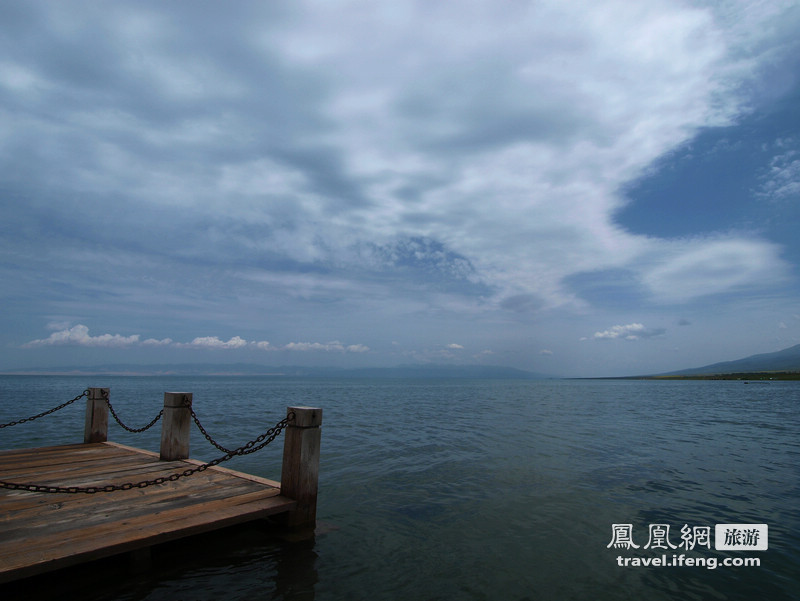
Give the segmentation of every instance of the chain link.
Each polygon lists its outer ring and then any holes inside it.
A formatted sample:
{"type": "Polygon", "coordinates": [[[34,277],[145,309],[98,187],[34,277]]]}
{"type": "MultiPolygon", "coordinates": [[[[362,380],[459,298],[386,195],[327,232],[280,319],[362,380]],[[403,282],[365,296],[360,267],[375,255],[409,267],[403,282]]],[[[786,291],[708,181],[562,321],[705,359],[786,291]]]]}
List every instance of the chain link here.
{"type": "Polygon", "coordinates": [[[189,408],[193,421],[199,430],[210,444],[224,453],[234,455],[243,455],[255,452],[263,448],[269,444],[291,420],[295,420],[295,412],[290,412],[287,416],[287,418],[278,423],[275,427],[268,430],[257,438],[250,441],[235,450],[231,450],[223,446],[212,437],[203,426],[188,399],[184,399],[184,405],[189,408]],[[261,443],[268,437],[270,438],[265,443],[261,443]],[[272,432],[280,426],[276,433],[272,432]],[[282,422],[287,423],[281,426],[282,422]]]}
{"type": "Polygon", "coordinates": [[[3,424],[0,424],[0,429],[32,421],[51,414],[89,395],[89,390],[85,389],[81,394],[70,400],[58,406],[41,413],[37,415],[3,424]]]}
{"type": "Polygon", "coordinates": [[[149,486],[163,484],[204,471],[236,456],[249,454],[262,449],[274,440],[295,418],[294,412],[290,412],[286,417],[264,433],[235,450],[227,451],[225,455],[199,466],[166,476],[134,483],[130,482],[117,485],[111,484],[103,486],[80,487],[76,486],[65,487],[14,483],[0,480],[0,488],[32,492],[55,493],[67,493],[71,494],[80,493],[93,494],[103,492],[111,492],[136,488],[145,488],[149,486]]]}
{"type": "Polygon", "coordinates": [[[102,397],[108,407],[110,412],[117,423],[124,429],[133,433],[141,433],[147,430],[156,424],[160,420],[163,415],[163,408],[158,414],[149,424],[141,428],[132,428],[123,423],[115,411],[110,401],[108,393],[106,390],[102,390],[102,397]]]}
{"type": "Polygon", "coordinates": [[[197,415],[188,400],[189,399],[184,398],[184,405],[188,406],[193,420],[198,429],[210,444],[224,453],[231,453],[232,451],[215,441],[202,425],[197,415]]]}

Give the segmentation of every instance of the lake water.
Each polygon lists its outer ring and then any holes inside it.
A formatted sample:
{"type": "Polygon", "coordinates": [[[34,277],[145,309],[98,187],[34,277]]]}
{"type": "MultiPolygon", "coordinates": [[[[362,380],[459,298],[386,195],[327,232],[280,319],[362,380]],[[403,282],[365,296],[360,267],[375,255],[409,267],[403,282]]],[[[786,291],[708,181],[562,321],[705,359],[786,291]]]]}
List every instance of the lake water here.
{"type": "MultiPolygon", "coordinates": [[[[92,578],[79,571],[26,584],[25,599],[77,597],[86,600],[248,600],[261,599],[346,600],[535,600],[800,599],[800,382],[750,383],[717,381],[681,382],[606,380],[575,381],[296,379],[248,377],[0,377],[0,424],[34,414],[80,394],[88,386],[109,386],[115,409],[130,426],[144,425],[162,408],[164,391],[194,392],[194,408],[211,435],[230,448],[255,437],[284,416],[287,404],[323,407],[318,533],[313,540],[291,543],[254,527],[156,553],[152,571],[92,578]],[[769,548],[764,551],[715,551],[713,535],[715,524],[768,524],[769,548]],[[679,555],[709,560],[759,558],[759,567],[619,567],[617,557],[650,558],[679,555]],[[669,543],[680,545],[682,526],[711,528],[711,549],[646,549],[651,524],[670,524],[669,543]],[[611,548],[614,524],[632,524],[629,532],[639,549],[611,548]]],[[[40,420],[0,430],[0,449],[82,441],[84,400],[40,420]]],[[[282,441],[226,466],[279,480],[282,441]]],[[[160,426],[140,435],[127,433],[111,422],[109,439],[158,451],[160,426]]],[[[192,457],[209,460],[221,454],[192,432],[192,457]]]]}

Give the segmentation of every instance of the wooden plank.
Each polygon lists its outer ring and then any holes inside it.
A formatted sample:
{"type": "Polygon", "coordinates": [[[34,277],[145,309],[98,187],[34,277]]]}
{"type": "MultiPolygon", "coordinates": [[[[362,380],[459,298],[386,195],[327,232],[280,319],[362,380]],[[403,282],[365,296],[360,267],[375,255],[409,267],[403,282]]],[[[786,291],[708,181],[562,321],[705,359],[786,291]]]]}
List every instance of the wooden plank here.
{"type": "Polygon", "coordinates": [[[74,444],[57,445],[41,447],[12,449],[0,450],[0,460],[13,457],[16,455],[27,455],[32,453],[30,452],[42,453],[51,451],[60,452],[71,449],[77,451],[81,449],[88,449],[97,448],[98,444],[72,443],[74,444]]]}
{"type": "MultiPolygon", "coordinates": [[[[174,502],[190,503],[225,495],[233,495],[252,490],[262,490],[265,486],[236,476],[233,472],[220,473],[216,470],[209,469],[204,472],[185,477],[182,481],[168,482],[143,489],[136,488],[126,491],[103,492],[92,495],[83,493],[55,495],[58,500],[51,501],[54,495],[45,495],[44,502],[39,499],[42,495],[24,492],[13,499],[0,500],[0,507],[3,511],[3,520],[16,519],[51,512],[47,519],[51,521],[77,507],[89,505],[94,512],[104,511],[109,504],[117,511],[133,512],[139,506],[148,511],[146,506],[174,502]],[[189,496],[197,497],[197,501],[185,499],[189,496]]],[[[62,485],[98,486],[108,483],[122,483],[132,479],[140,481],[182,472],[186,467],[182,462],[156,463],[139,466],[139,471],[134,473],[105,470],[95,474],[82,474],[80,481],[69,478],[62,479],[62,485]]],[[[277,494],[278,488],[269,487],[277,494]]],[[[28,526],[35,527],[35,521],[28,526]]]]}
{"type": "MultiPolygon", "coordinates": [[[[0,478],[5,480],[32,483],[64,486],[77,485],[76,478],[86,476],[93,486],[99,484],[93,480],[98,475],[107,479],[109,483],[124,483],[134,473],[138,473],[137,481],[153,478],[174,473],[180,473],[195,466],[203,465],[202,461],[188,460],[180,462],[159,461],[156,454],[117,445],[113,445],[116,452],[105,453],[103,448],[96,449],[90,454],[82,450],[79,461],[73,461],[76,455],[63,453],[50,454],[39,460],[32,461],[24,457],[19,458],[19,462],[12,467],[4,470],[0,466],[0,478]],[[57,474],[61,477],[56,481],[47,481],[47,475],[57,474]]],[[[274,481],[216,466],[203,473],[213,473],[228,474],[268,486],[279,487],[279,483],[274,481]]]]}
{"type": "Polygon", "coordinates": [[[76,448],[63,448],[27,449],[25,453],[8,454],[4,451],[0,456],[0,470],[12,469],[21,465],[45,465],[51,461],[60,461],[73,462],[90,461],[100,456],[106,457],[124,454],[123,450],[113,447],[104,448],[103,443],[95,443],[91,444],[81,445],[76,448]]]}
{"type": "MultiPolygon", "coordinates": [[[[193,505],[202,503],[206,500],[255,492],[263,492],[271,494],[278,494],[279,490],[272,488],[258,488],[245,482],[209,483],[188,485],[184,483],[172,483],[158,487],[158,490],[138,489],[108,493],[98,493],[101,497],[87,495],[75,496],[71,495],[45,507],[36,507],[27,514],[32,519],[36,512],[42,515],[47,514],[45,520],[55,520],[72,513],[84,511],[86,507],[96,514],[127,513],[140,510],[148,511],[179,503],[185,505],[193,505]]],[[[35,526],[36,521],[29,524],[35,526]]]]}
{"type": "MultiPolygon", "coordinates": [[[[237,477],[246,479],[255,482],[280,489],[281,483],[277,481],[238,471],[230,469],[220,465],[217,465],[212,469],[217,472],[228,473],[237,477]]],[[[158,459],[160,454],[150,451],[136,448],[109,441],[104,444],[142,454],[150,455],[158,459]]],[[[184,460],[185,463],[189,463],[193,465],[201,465],[206,462],[189,458],[184,460]]]]}
{"type": "MultiPolygon", "coordinates": [[[[171,494],[176,483],[171,482],[144,488],[134,488],[128,491],[100,492],[93,495],[85,493],[65,494],[40,494],[23,491],[8,491],[0,496],[0,508],[4,511],[15,511],[38,505],[63,505],[67,503],[72,506],[87,503],[100,508],[105,504],[112,503],[119,503],[128,498],[136,498],[146,495],[152,498],[157,498],[165,494],[171,494]]],[[[195,482],[181,483],[182,491],[198,485],[198,481],[211,482],[215,485],[219,484],[218,476],[211,474],[201,474],[187,477],[195,482]]],[[[142,474],[140,476],[148,475],[152,476],[173,474],[175,470],[166,468],[161,472],[142,474]]],[[[91,485],[105,483],[99,481],[91,485]]],[[[0,515],[0,520],[4,519],[4,515],[0,515]]]]}
{"type": "MultiPolygon", "coordinates": [[[[158,463],[135,464],[136,471],[127,466],[122,470],[107,468],[103,471],[94,473],[84,472],[79,480],[72,478],[63,478],[61,484],[88,486],[96,486],[112,483],[119,484],[132,481],[139,482],[182,472],[188,467],[181,462],[158,463]]],[[[245,483],[252,486],[264,487],[269,485],[246,478],[240,478],[230,471],[220,472],[216,467],[203,472],[184,477],[178,481],[183,490],[189,490],[193,487],[218,487],[227,483],[240,485],[245,483]]],[[[125,498],[142,494],[146,490],[156,496],[161,491],[168,490],[177,483],[167,482],[163,484],[150,486],[146,489],[134,488],[128,491],[103,492],[92,495],[77,492],[77,498],[100,506],[105,502],[112,502],[116,503],[125,498]]],[[[17,507],[23,508],[29,505],[37,495],[23,491],[16,492],[13,502],[9,496],[0,499],[0,506],[7,510],[12,510],[17,507]]],[[[74,495],[59,494],[54,497],[73,497],[74,495]]],[[[48,499],[54,499],[53,495],[48,495],[48,499]]],[[[70,503],[76,502],[73,498],[70,503]]]]}
{"type": "MultiPolygon", "coordinates": [[[[294,509],[297,502],[280,494],[280,483],[217,466],[180,479],[145,488],[94,494],[37,493],[0,489],[0,583],[94,559],[208,531],[294,509]]],[[[138,482],[185,471],[204,463],[196,460],[159,461],[157,453],[106,442],[0,452],[0,480],[64,486],[100,486],[110,483],[138,482]]]]}
{"type": "Polygon", "coordinates": [[[28,482],[39,484],[64,487],[71,486],[79,486],[83,487],[105,485],[120,485],[128,482],[135,483],[186,471],[191,466],[158,464],[157,462],[128,461],[124,458],[119,458],[111,462],[107,459],[102,459],[93,464],[87,464],[71,467],[62,466],[60,470],[47,469],[44,474],[18,474],[19,478],[27,478],[28,482]],[[118,465],[115,461],[120,461],[123,465],[118,465]]]}
{"type": "MultiPolygon", "coordinates": [[[[89,475],[111,471],[122,474],[126,472],[146,468],[148,464],[153,465],[154,461],[132,456],[119,456],[117,457],[95,457],[90,460],[76,461],[66,461],[59,458],[45,464],[20,464],[14,468],[0,470],[0,474],[3,480],[17,482],[30,481],[34,480],[61,486],[66,477],[75,478],[84,474],[89,475]]],[[[180,471],[186,470],[185,465],[180,471]]]]}
{"type": "Polygon", "coordinates": [[[208,503],[213,501],[237,498],[256,493],[261,497],[278,496],[279,490],[271,488],[259,489],[250,482],[229,482],[224,486],[207,486],[191,491],[186,491],[186,486],[176,485],[170,490],[156,494],[139,491],[132,496],[127,494],[133,491],[123,491],[104,494],[111,499],[101,505],[90,500],[70,498],[60,504],[14,512],[13,520],[0,534],[0,542],[4,543],[13,539],[22,539],[44,533],[52,533],[69,531],[78,525],[83,528],[113,520],[125,520],[143,515],[156,516],[173,509],[187,509],[205,511],[208,503]]]}
{"type": "MultiPolygon", "coordinates": [[[[169,531],[176,523],[181,527],[187,524],[191,525],[217,522],[216,515],[223,511],[229,511],[235,514],[248,513],[254,509],[249,504],[266,502],[266,507],[283,504],[285,500],[270,491],[252,491],[246,494],[226,497],[203,503],[202,512],[192,505],[180,505],[134,516],[118,515],[113,520],[99,520],[95,523],[83,524],[72,524],[69,529],[56,533],[47,533],[32,540],[28,548],[33,549],[40,547],[49,548],[46,543],[49,538],[60,541],[63,546],[69,546],[73,543],[84,544],[87,540],[90,545],[96,544],[92,536],[99,535],[117,540],[139,539],[141,530],[146,529],[161,532],[169,531]]],[[[58,549],[54,554],[63,553],[65,549],[58,549]]],[[[260,505],[255,511],[261,511],[265,507],[260,505]]]]}
{"type": "Polygon", "coordinates": [[[145,516],[86,529],[76,530],[74,535],[66,538],[62,534],[39,537],[10,555],[0,555],[0,582],[5,582],[88,561],[228,526],[291,509],[295,502],[279,495],[260,499],[256,496],[245,499],[233,499],[239,503],[231,505],[230,500],[209,503],[205,512],[174,510],[161,514],[158,521],[145,516]]]}

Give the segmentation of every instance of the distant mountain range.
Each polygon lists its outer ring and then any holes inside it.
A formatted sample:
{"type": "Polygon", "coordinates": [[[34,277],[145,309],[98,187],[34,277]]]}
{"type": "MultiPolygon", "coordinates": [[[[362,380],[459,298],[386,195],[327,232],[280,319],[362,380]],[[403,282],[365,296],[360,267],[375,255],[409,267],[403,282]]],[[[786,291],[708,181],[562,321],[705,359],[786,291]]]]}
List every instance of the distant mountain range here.
{"type": "MultiPolygon", "coordinates": [[[[392,367],[350,369],[331,367],[275,366],[246,363],[224,364],[154,364],[150,365],[112,364],[92,366],[73,366],[8,370],[0,370],[0,374],[67,375],[197,376],[261,376],[363,378],[467,378],[490,379],[547,379],[555,377],[524,370],[500,366],[472,365],[404,365],[392,367]]],[[[741,359],[717,363],[696,368],[638,377],[643,378],[696,377],[733,374],[789,372],[800,374],[800,344],[776,352],[754,355],[741,359]]]]}
{"type": "Polygon", "coordinates": [[[788,372],[800,372],[800,344],[776,352],[754,355],[736,360],[712,364],[701,367],[666,373],[657,376],[690,376],[736,374],[741,373],[788,372]]]}
{"type": "Polygon", "coordinates": [[[114,364],[91,366],[73,366],[8,370],[0,373],[30,375],[121,375],[144,376],[271,376],[306,377],[371,378],[468,378],[491,379],[534,379],[550,377],[544,375],[509,367],[477,365],[406,365],[393,367],[348,369],[331,367],[271,366],[244,363],[235,364],[167,364],[145,365],[114,364]]]}

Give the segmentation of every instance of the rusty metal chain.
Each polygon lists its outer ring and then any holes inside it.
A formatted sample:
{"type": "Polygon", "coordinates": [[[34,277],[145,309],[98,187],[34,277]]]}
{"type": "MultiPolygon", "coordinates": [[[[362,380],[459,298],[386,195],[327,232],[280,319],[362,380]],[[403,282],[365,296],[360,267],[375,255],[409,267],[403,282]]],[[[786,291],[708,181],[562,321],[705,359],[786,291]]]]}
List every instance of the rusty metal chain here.
{"type": "Polygon", "coordinates": [[[163,408],[158,414],[149,424],[141,428],[132,428],[123,423],[115,411],[110,401],[108,393],[106,390],[102,390],[102,398],[108,406],[110,412],[117,423],[124,429],[133,433],[141,433],[147,430],[156,424],[160,420],[163,415],[163,408]]]}
{"type": "Polygon", "coordinates": [[[240,455],[247,455],[259,451],[271,443],[291,421],[295,421],[296,413],[290,412],[287,417],[280,421],[275,427],[271,428],[256,438],[246,443],[235,451],[231,452],[231,456],[240,455]]]}
{"type": "Polygon", "coordinates": [[[223,456],[196,467],[166,476],[134,483],[130,482],[117,485],[112,484],[101,486],[93,486],[87,487],[71,486],[67,487],[13,483],[0,480],[0,487],[12,490],[21,490],[29,492],[58,493],[67,493],[71,494],[80,493],[93,494],[103,492],[110,492],[140,488],[171,482],[204,471],[238,455],[243,455],[255,452],[265,447],[275,439],[295,418],[294,412],[290,412],[285,418],[256,438],[235,450],[229,451],[223,456]]]}
{"type": "MultiPolygon", "coordinates": [[[[190,411],[193,420],[198,429],[210,444],[224,453],[236,453],[242,455],[251,453],[261,449],[274,439],[274,436],[264,444],[254,448],[254,446],[262,442],[265,438],[271,434],[271,429],[255,439],[243,445],[240,449],[245,449],[241,452],[237,453],[237,450],[232,450],[225,447],[219,443],[209,434],[200,421],[191,404],[188,399],[184,398],[184,405],[188,407],[190,411]]],[[[293,420],[295,415],[292,411],[287,417],[287,419],[293,420]]]]}
{"type": "Polygon", "coordinates": [[[184,398],[184,405],[188,407],[190,411],[192,419],[199,430],[211,445],[224,453],[231,453],[231,450],[221,445],[213,439],[203,426],[187,398],[184,398]]]}
{"type": "Polygon", "coordinates": [[[35,420],[53,413],[89,395],[89,390],[85,389],[81,394],[70,400],[58,406],[41,413],[37,415],[3,424],[0,424],[0,429],[13,426],[35,420]]]}

